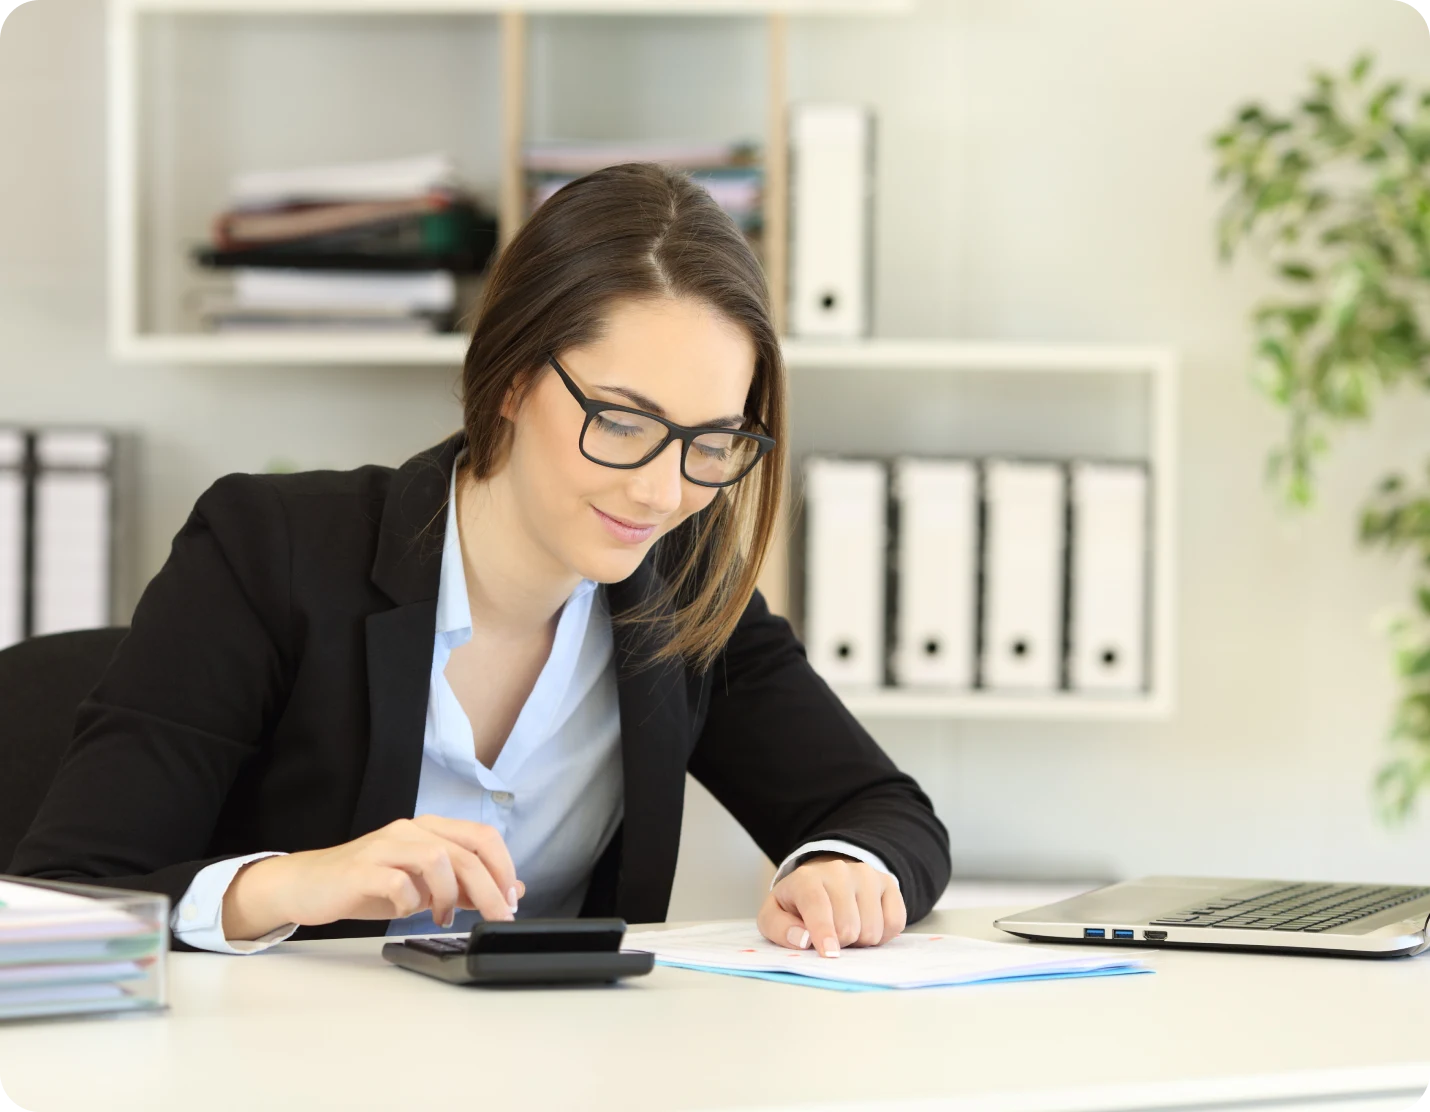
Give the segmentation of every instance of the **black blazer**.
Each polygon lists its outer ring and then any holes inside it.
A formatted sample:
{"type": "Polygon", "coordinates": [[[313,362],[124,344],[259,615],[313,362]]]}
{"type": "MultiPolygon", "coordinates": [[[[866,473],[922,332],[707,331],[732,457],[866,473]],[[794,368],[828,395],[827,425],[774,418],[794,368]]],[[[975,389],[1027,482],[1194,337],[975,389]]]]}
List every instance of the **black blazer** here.
{"type": "MultiPolygon", "coordinates": [[[[369,465],[352,471],[223,476],[199,498],[162,568],[145,590],[111,667],[78,711],[74,741],[9,870],[17,875],[96,882],[181,897],[198,871],[216,860],[262,850],[296,851],[332,846],[414,813],[424,734],[449,475],[464,438],[460,433],[396,469],[369,465]]],[[[687,768],[715,795],[776,862],[808,839],[839,838],[879,854],[898,877],[911,922],[926,915],[951,874],[947,834],[916,782],[899,771],[807,663],[802,645],[756,592],[714,668],[700,673],[677,662],[648,666],[653,634],[613,623],[624,780],[624,822],[595,867],[582,915],[620,915],[632,923],[664,920],[675,869],[687,768]]],[[[603,586],[613,619],[662,583],[661,571],[693,530],[694,517],[658,541],[630,578],[603,586]]],[[[347,920],[298,930],[295,939],[383,934],[384,920],[347,920]]]]}

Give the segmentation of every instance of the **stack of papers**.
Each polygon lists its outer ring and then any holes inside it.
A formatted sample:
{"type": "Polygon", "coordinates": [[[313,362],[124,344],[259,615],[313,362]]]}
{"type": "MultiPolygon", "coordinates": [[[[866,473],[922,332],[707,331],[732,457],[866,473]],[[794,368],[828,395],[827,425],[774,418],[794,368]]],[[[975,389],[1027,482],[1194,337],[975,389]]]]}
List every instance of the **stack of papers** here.
{"type": "Polygon", "coordinates": [[[165,935],[152,916],[135,913],[131,904],[149,901],[162,905],[162,897],[150,897],[97,899],[34,884],[0,879],[0,1019],[154,1006],[165,935]]]}
{"type": "Polygon", "coordinates": [[[1122,952],[1071,952],[1058,948],[986,941],[951,935],[905,933],[876,947],[843,948],[837,958],[824,958],[812,949],[794,950],[766,941],[752,921],[709,924],[671,930],[627,933],[622,948],[653,952],[658,963],[683,968],[843,990],[880,990],[1150,972],[1143,962],[1122,952]]]}
{"type": "Polygon", "coordinates": [[[225,332],[427,333],[453,330],[460,302],[455,275],[476,275],[484,271],[496,244],[496,215],[460,182],[454,160],[442,151],[404,159],[245,172],[231,181],[229,206],[213,219],[212,244],[195,248],[195,259],[203,266],[232,273],[232,288],[203,291],[198,306],[203,326],[225,332]]]}

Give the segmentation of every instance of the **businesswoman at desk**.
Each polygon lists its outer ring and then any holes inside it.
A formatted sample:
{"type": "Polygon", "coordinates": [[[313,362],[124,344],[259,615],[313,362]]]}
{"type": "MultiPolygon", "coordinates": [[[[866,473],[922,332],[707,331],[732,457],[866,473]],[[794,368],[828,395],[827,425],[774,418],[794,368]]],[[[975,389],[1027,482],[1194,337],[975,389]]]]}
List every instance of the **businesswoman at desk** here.
{"type": "Polygon", "coordinates": [[[929,910],[950,875],[947,835],[917,784],[897,769],[810,667],[786,620],[772,615],[753,584],[776,525],[784,457],[787,386],[761,269],[736,225],[689,177],[651,163],[626,163],[575,180],[538,208],[493,265],[464,362],[461,432],[396,468],[222,477],[199,498],[101,682],[80,707],[72,746],[9,871],[164,892],[172,899],[175,945],[249,953],[285,939],[468,930],[477,919],[616,914],[634,923],[664,920],[674,876],[686,770],[708,787],[779,866],[757,920],[769,940],[834,956],[842,946],[880,944],[929,910]]]}

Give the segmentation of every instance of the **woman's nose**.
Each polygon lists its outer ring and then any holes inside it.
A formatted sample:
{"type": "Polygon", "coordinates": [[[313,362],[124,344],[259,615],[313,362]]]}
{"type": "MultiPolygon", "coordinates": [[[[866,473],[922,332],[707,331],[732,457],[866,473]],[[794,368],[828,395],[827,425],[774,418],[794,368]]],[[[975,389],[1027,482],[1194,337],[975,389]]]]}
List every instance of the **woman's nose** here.
{"type": "Polygon", "coordinates": [[[632,472],[633,480],[631,495],[637,501],[650,507],[652,511],[665,515],[675,512],[680,506],[682,495],[681,455],[683,448],[682,442],[674,439],[662,452],[646,464],[632,472]]]}

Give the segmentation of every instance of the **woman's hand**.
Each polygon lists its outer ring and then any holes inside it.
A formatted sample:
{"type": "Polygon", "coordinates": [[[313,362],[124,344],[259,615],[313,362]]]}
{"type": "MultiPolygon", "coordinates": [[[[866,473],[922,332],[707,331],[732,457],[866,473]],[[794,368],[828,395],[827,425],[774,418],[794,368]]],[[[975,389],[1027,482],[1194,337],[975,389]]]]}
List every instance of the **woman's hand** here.
{"type": "Polygon", "coordinates": [[[842,945],[874,946],[896,937],[906,926],[906,909],[895,878],[859,861],[837,854],[816,854],[808,858],[776,884],[764,901],[756,922],[763,936],[778,944],[803,950],[812,944],[824,957],[837,957],[842,945]]]}
{"type": "Polygon", "coordinates": [[[511,920],[526,888],[516,877],[510,855],[499,833],[487,824],[424,814],[414,819],[399,819],[360,838],[334,847],[260,859],[241,868],[226,892],[223,905],[223,932],[229,941],[255,939],[287,923],[319,925],[345,918],[380,919],[404,917],[430,908],[437,925],[449,926],[457,908],[478,909],[486,920],[511,920]]]}

